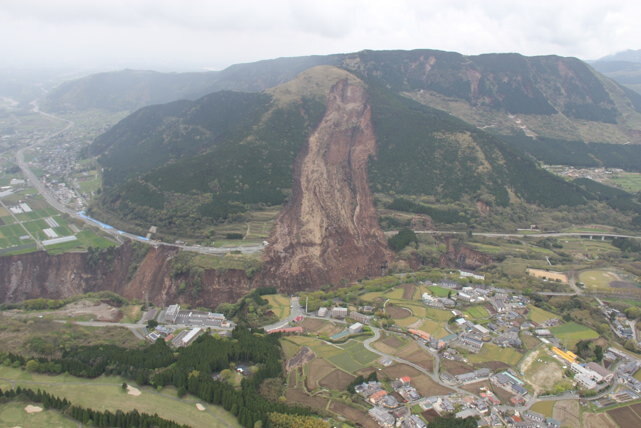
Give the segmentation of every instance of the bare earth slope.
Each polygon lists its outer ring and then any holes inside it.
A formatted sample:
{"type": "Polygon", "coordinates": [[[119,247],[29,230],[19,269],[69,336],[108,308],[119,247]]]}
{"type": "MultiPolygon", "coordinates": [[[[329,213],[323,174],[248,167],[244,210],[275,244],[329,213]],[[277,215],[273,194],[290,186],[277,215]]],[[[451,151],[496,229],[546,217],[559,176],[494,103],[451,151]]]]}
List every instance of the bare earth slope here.
{"type": "Polygon", "coordinates": [[[261,276],[266,283],[278,279],[280,289],[295,290],[304,287],[314,287],[380,274],[381,267],[391,260],[384,235],[378,224],[372,196],[368,185],[367,170],[368,159],[376,153],[376,143],[371,120],[371,111],[364,85],[343,78],[330,89],[325,116],[298,157],[294,166],[294,178],[292,198],[279,216],[266,253],[266,266],[261,276]]]}

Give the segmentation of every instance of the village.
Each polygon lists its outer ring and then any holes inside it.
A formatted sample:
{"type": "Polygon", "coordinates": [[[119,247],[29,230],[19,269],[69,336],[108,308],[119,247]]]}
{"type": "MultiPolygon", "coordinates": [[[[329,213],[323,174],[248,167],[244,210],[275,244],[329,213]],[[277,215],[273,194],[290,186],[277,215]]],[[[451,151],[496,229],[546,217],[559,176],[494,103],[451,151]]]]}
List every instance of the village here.
{"type": "MultiPolygon", "coordinates": [[[[378,366],[379,379],[365,381],[353,387],[361,405],[369,405],[368,416],[382,427],[424,427],[438,416],[472,417],[478,420],[479,426],[560,427],[562,422],[536,411],[537,407],[562,399],[580,399],[584,405],[601,408],[641,399],[641,382],[632,376],[641,369],[641,360],[622,350],[612,346],[604,349],[601,361],[585,361],[570,350],[575,324],[563,320],[532,306],[529,298],[515,291],[483,285],[483,276],[460,270],[461,282],[449,279],[437,282],[424,281],[418,284],[417,290],[426,290],[407,303],[407,309],[417,313],[418,304],[431,311],[444,315],[438,325],[427,318],[424,324],[435,328],[420,328],[422,321],[394,319],[394,324],[382,326],[376,314],[400,312],[403,301],[374,299],[371,305],[351,306],[337,300],[332,307],[322,307],[291,320],[290,325],[268,332],[285,334],[290,340],[296,340],[291,335],[321,338],[328,343],[347,343],[360,340],[366,350],[376,353],[378,358],[369,366],[378,366]],[[404,358],[380,342],[400,346],[409,340],[412,347],[433,360],[428,366],[417,361],[418,351],[404,358]],[[415,374],[429,377],[437,384],[451,392],[445,394],[418,389],[413,383],[415,374]],[[545,371],[559,373],[554,383],[538,385],[545,371]],[[405,376],[400,368],[392,378],[385,370],[390,367],[407,367],[405,376]],[[480,306],[488,312],[473,316],[480,306]],[[565,385],[557,394],[551,393],[560,385],[565,385]],[[322,329],[316,323],[325,319],[322,329]],[[332,331],[325,327],[331,324],[336,327],[332,331]],[[497,354],[496,362],[490,354],[497,354]],[[511,360],[498,354],[510,356],[511,360]]],[[[612,326],[617,326],[615,313],[612,326]]],[[[578,338],[584,333],[578,329],[578,338]]]]}

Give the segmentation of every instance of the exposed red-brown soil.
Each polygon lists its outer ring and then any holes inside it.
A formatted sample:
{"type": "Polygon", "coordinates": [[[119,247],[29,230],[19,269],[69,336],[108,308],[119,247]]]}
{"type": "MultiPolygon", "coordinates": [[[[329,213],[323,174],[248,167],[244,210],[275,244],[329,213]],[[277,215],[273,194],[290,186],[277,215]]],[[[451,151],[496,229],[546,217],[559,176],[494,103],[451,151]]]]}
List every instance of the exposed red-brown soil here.
{"type": "Polygon", "coordinates": [[[416,291],[416,286],[412,284],[405,284],[401,287],[403,287],[403,297],[401,297],[405,300],[413,300],[414,295],[416,291]]]}
{"type": "Polygon", "coordinates": [[[199,273],[197,278],[193,278],[188,275],[171,276],[171,259],[178,253],[176,248],[162,246],[155,248],[150,247],[143,259],[138,263],[131,245],[126,243],[114,249],[109,257],[105,257],[98,263],[92,263],[87,253],[66,253],[58,255],[50,255],[43,251],[21,255],[0,257],[0,302],[14,302],[35,298],[60,299],[87,292],[107,290],[115,292],[129,299],[148,300],[155,304],[162,305],[170,303],[188,303],[198,306],[214,307],[221,302],[233,301],[245,294],[253,287],[251,281],[243,270],[205,270],[199,273]],[[188,283],[198,282],[202,285],[199,293],[179,293],[178,285],[182,282],[188,283]]]}
{"type": "Polygon", "coordinates": [[[442,267],[452,267],[470,269],[475,269],[483,266],[492,263],[492,258],[488,255],[480,252],[464,245],[459,241],[453,238],[446,238],[446,253],[441,256],[440,263],[442,267]]]}
{"type": "Polygon", "coordinates": [[[392,258],[383,233],[379,226],[371,192],[368,185],[367,168],[369,158],[376,154],[376,142],[371,119],[371,111],[363,84],[344,79],[333,86],[328,97],[327,110],[322,120],[295,161],[292,197],[278,217],[265,254],[265,268],[259,275],[264,283],[277,285],[282,291],[294,291],[303,288],[317,288],[325,284],[336,284],[369,276],[379,275],[392,258]]]}

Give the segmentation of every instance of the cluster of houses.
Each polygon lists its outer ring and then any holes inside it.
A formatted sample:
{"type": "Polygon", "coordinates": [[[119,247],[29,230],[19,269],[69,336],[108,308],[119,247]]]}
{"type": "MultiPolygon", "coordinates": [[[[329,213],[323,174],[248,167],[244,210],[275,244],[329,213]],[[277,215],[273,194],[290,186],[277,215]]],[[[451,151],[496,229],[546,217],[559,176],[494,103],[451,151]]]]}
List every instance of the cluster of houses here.
{"type": "Polygon", "coordinates": [[[600,308],[604,315],[605,315],[606,319],[610,320],[611,327],[614,333],[618,336],[626,340],[634,338],[634,334],[625,314],[614,308],[612,308],[601,302],[600,308]]]}
{"type": "Polygon", "coordinates": [[[381,427],[426,428],[426,424],[418,415],[413,415],[408,407],[400,404],[401,402],[412,404],[423,398],[411,384],[411,379],[408,377],[401,377],[390,384],[395,392],[389,393],[384,389],[382,383],[375,381],[365,382],[355,387],[355,392],[361,396],[374,406],[367,412],[381,427]]]}
{"type": "Polygon", "coordinates": [[[528,396],[528,391],[524,388],[525,383],[515,375],[515,374],[511,369],[503,372],[490,376],[490,382],[495,385],[514,395],[510,398],[510,402],[515,406],[524,404],[528,396]]]}

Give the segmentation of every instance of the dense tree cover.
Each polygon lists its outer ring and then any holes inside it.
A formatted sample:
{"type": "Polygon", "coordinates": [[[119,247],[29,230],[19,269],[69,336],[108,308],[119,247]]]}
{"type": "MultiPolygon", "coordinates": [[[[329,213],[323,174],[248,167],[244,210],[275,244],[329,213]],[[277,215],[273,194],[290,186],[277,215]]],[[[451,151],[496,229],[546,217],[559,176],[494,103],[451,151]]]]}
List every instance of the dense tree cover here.
{"type": "Polygon", "coordinates": [[[232,340],[215,338],[211,336],[201,336],[195,343],[181,351],[176,363],[154,375],[151,382],[157,386],[173,385],[201,398],[210,403],[222,406],[236,416],[240,424],[246,427],[253,427],[255,422],[260,421],[267,423],[269,412],[303,415],[309,415],[310,411],[304,408],[294,407],[281,403],[268,401],[258,393],[258,388],[265,379],[282,376],[281,352],[278,335],[257,334],[243,328],[235,328],[232,340]],[[250,361],[259,364],[260,368],[257,373],[242,380],[240,390],[230,388],[229,384],[213,380],[211,373],[227,369],[231,362],[250,361]]]}
{"type": "Polygon", "coordinates": [[[641,146],[632,144],[585,143],[581,141],[571,141],[541,137],[533,139],[524,135],[516,136],[498,136],[519,150],[526,153],[547,164],[554,165],[567,165],[577,167],[598,167],[619,168],[630,171],[641,171],[641,146]]]}
{"type": "Polygon", "coordinates": [[[46,409],[56,410],[86,425],[101,427],[138,428],[188,428],[188,426],[179,424],[175,422],[161,418],[157,414],[151,415],[144,413],[140,413],[136,410],[129,412],[124,412],[119,410],[115,412],[108,411],[99,411],[78,406],[73,405],[66,399],[62,399],[39,389],[35,391],[31,389],[19,387],[5,391],[0,390],[0,403],[18,400],[39,403],[46,409]]]}
{"type": "Polygon", "coordinates": [[[622,251],[626,253],[641,253],[641,242],[637,240],[625,238],[616,238],[612,241],[612,245],[618,248],[622,251]]]}
{"type": "Polygon", "coordinates": [[[388,244],[391,249],[396,252],[400,251],[404,248],[411,243],[417,244],[418,240],[416,234],[413,230],[405,228],[400,230],[397,234],[388,239],[388,244]]]}
{"type": "MultiPolygon", "coordinates": [[[[282,376],[281,350],[278,335],[268,335],[263,332],[257,333],[238,326],[233,332],[231,339],[213,337],[209,335],[200,336],[191,346],[179,350],[175,353],[161,340],[143,349],[134,350],[110,346],[81,347],[64,353],[61,359],[27,359],[22,356],[11,354],[1,356],[4,363],[24,367],[30,371],[56,374],[65,372],[82,377],[96,377],[104,374],[119,375],[131,379],[142,385],[149,384],[158,387],[172,385],[183,393],[190,393],[210,403],[221,406],[237,417],[240,424],[246,427],[253,427],[256,422],[268,423],[268,415],[272,412],[297,415],[311,415],[310,409],[292,406],[282,403],[269,401],[259,394],[259,387],[267,378],[277,378],[282,376]],[[212,380],[212,373],[228,369],[232,363],[251,361],[259,366],[258,371],[242,380],[240,389],[235,389],[225,382],[212,380]]],[[[273,291],[265,288],[262,293],[273,291]]]]}
{"type": "Polygon", "coordinates": [[[270,428],[329,428],[330,424],[318,418],[308,416],[284,414],[272,412],[268,414],[270,428]]]}
{"type": "Polygon", "coordinates": [[[239,325],[253,327],[260,325],[264,325],[264,321],[270,321],[270,317],[275,319],[275,315],[269,315],[269,310],[268,301],[262,298],[263,295],[276,294],[277,292],[276,287],[260,287],[253,290],[241,298],[235,303],[222,303],[215,309],[219,312],[224,314],[228,319],[232,319],[239,325]]]}
{"type": "Polygon", "coordinates": [[[641,214],[641,202],[631,194],[623,190],[610,186],[585,178],[579,178],[574,180],[574,183],[584,189],[598,200],[604,202],[613,208],[620,211],[641,214]]]}

